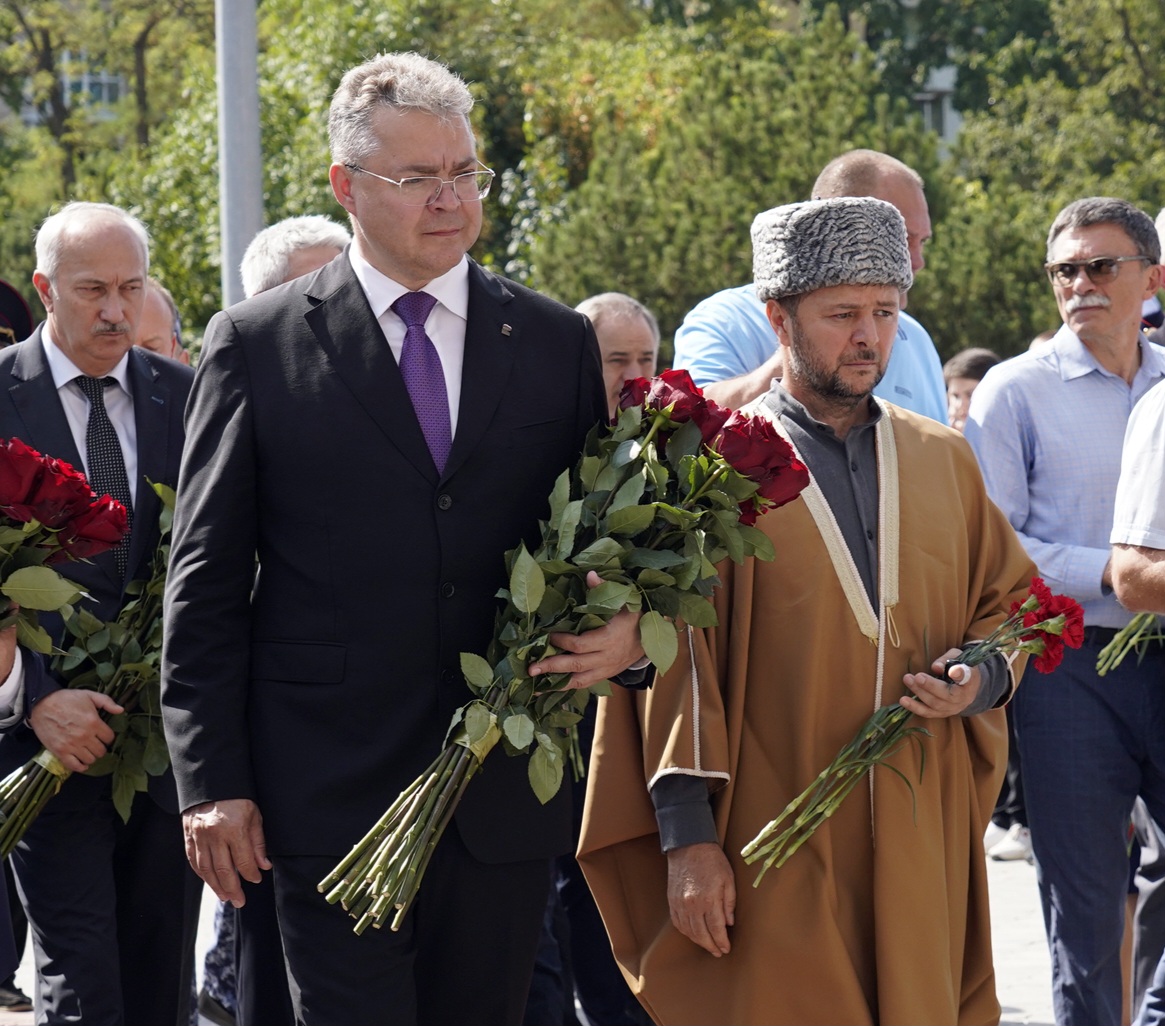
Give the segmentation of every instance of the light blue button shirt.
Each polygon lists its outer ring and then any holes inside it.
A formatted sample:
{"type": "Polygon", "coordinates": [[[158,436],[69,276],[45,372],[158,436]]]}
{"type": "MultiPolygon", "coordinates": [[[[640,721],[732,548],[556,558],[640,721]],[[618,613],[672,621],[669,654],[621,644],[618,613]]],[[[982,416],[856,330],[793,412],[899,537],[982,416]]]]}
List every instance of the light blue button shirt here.
{"type": "MultiPolygon", "coordinates": [[[[747,373],[764,364],[775,352],[778,340],[752,284],[717,292],[699,303],[688,313],[675,335],[674,367],[687,369],[698,386],[702,387],[747,373]]],[[[898,331],[884,378],[874,390],[876,396],[946,425],[947,409],[941,362],[930,336],[919,322],[904,312],[899,315],[898,331]]]]}
{"type": "Polygon", "coordinates": [[[1087,625],[1120,628],[1132,617],[1100,581],[1107,562],[1122,449],[1128,419],[1136,402],[1165,375],[1165,349],[1141,339],[1141,364],[1131,385],[1105,369],[1065,325],[1048,344],[991,368],[973,394],[965,434],[977,456],[990,498],[1001,508],[1052,591],[1068,593],[1083,605],[1087,625]]]}

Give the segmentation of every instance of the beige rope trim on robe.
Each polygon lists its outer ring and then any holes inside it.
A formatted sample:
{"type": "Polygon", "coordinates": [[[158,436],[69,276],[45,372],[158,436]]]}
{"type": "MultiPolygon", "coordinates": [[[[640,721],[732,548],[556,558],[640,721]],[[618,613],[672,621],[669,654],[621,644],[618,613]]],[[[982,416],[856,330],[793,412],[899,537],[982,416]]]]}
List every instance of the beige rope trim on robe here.
{"type": "Polygon", "coordinates": [[[649,781],[647,786],[649,791],[662,776],[678,774],[689,775],[703,778],[730,779],[730,775],[724,771],[705,771],[702,766],[700,715],[700,703],[699,678],[694,649],[694,633],[692,627],[686,626],[686,635],[689,649],[690,667],[690,685],[692,693],[694,768],[672,767],[658,771],[649,781]]]}

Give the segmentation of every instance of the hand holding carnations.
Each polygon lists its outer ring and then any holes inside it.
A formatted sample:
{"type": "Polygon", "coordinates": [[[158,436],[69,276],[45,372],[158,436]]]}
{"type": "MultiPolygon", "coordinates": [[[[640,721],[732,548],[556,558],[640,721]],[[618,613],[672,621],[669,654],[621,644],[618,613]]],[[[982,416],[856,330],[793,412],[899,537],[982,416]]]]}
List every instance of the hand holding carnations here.
{"type": "Polygon", "coordinates": [[[906,674],[902,680],[911,693],[899,699],[902,706],[919,717],[936,719],[959,715],[973,704],[978,695],[982,681],[980,670],[976,667],[961,663],[948,669],[948,664],[962,656],[962,649],[951,648],[933,663],[931,668],[934,675],[924,673],[906,674]],[[958,679],[947,680],[942,677],[943,671],[958,675],[958,679]]]}

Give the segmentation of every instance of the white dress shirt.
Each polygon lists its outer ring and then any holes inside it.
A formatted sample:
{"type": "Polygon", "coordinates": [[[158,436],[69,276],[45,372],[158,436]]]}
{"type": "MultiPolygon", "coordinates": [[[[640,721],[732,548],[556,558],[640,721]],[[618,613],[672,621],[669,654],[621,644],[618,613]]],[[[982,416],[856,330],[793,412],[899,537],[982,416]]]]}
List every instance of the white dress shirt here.
{"type": "MultiPolygon", "coordinates": [[[[82,470],[88,475],[86,438],[89,414],[89,401],[73,379],[84,375],[53,341],[46,322],[42,330],[42,341],[45,354],[61,403],[82,462],[82,470]]],[[[136,425],[128,366],[129,351],[106,376],[114,378],[119,387],[105,390],[105,404],[108,415],[120,442],[130,489],[131,500],[136,503],[137,467],[136,425]]]]}
{"type": "MultiPolygon", "coordinates": [[[[452,269],[427,283],[422,290],[437,300],[425,324],[425,331],[433,342],[443,368],[450,411],[451,437],[456,435],[468,309],[468,259],[463,257],[452,269]]],[[[349,250],[349,260],[394,356],[399,364],[406,328],[404,321],[390,308],[395,301],[410,290],[382,273],[365,260],[353,246],[349,250]]]]}

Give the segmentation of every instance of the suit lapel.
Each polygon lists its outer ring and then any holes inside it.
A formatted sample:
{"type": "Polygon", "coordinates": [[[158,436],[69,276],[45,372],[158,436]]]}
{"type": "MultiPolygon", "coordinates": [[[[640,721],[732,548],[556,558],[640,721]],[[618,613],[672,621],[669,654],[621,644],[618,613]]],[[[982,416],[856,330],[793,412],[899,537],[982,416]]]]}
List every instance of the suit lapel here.
{"type": "MultiPolygon", "coordinates": [[[[162,506],[149,482],[165,482],[170,447],[182,442],[171,438],[171,391],[145,357],[135,348],[130,350],[129,373],[132,386],[137,445],[137,479],[135,492],[134,525],[128,557],[129,575],[133,578],[144,557],[148,558],[146,542],[155,536],[153,530],[162,506]]],[[[166,482],[176,487],[177,481],[166,482]]]]}
{"type": "Polygon", "coordinates": [[[438,475],[397,363],[345,253],[309,279],[308,300],[316,304],[304,317],[341,379],[367,414],[402,455],[431,483],[437,483],[438,475]]]}
{"type": "Polygon", "coordinates": [[[38,326],[34,333],[26,342],[20,343],[8,387],[10,396],[23,426],[19,437],[28,445],[43,453],[68,462],[80,471],[84,465],[65,414],[45,355],[41,338],[42,327],[38,326]]]}
{"type": "Polygon", "coordinates": [[[512,307],[513,294],[502,280],[484,271],[471,260],[469,270],[469,300],[457,429],[443,477],[447,478],[461,466],[482,438],[500,403],[511,372],[522,327],[512,307]]]}

